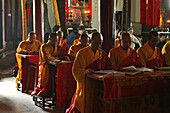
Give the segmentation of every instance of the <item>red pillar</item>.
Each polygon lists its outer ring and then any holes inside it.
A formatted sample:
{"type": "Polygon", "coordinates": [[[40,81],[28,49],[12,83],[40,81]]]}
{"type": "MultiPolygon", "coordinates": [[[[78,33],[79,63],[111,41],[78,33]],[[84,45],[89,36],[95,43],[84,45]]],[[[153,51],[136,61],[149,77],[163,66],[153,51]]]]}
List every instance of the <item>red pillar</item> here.
{"type": "Polygon", "coordinates": [[[37,36],[37,40],[40,40],[38,41],[42,42],[42,25],[41,12],[41,0],[35,0],[35,15],[34,13],[35,17],[35,32],[37,36]]]}
{"type": "Polygon", "coordinates": [[[103,36],[103,44],[102,49],[106,52],[108,53],[111,48],[114,47],[114,37],[112,37],[113,27],[113,18],[114,4],[114,0],[99,0],[101,1],[100,5],[101,3],[101,12],[100,14],[101,24],[100,28],[101,26],[101,32],[103,36]]]}

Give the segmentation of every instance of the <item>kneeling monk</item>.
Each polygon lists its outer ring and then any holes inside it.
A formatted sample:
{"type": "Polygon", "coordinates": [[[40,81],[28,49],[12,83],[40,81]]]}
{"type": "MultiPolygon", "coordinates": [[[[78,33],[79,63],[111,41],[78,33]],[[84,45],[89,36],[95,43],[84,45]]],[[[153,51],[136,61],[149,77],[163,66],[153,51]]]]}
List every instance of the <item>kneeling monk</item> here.
{"type": "Polygon", "coordinates": [[[159,48],[157,47],[156,46],[156,45],[158,41],[158,33],[155,31],[151,31],[148,38],[148,42],[142,47],[140,47],[137,51],[139,58],[143,66],[151,68],[162,67],[164,63],[163,55],[162,54],[159,48]]]}
{"type": "Polygon", "coordinates": [[[123,33],[120,37],[120,46],[116,47],[117,48],[112,48],[109,53],[109,57],[112,63],[112,68],[115,70],[121,70],[121,67],[124,67],[134,65],[136,67],[140,67],[142,66],[138,57],[137,58],[137,54],[136,51],[131,48],[130,49],[131,41],[130,34],[128,33],[123,33]]]}
{"type": "MultiPolygon", "coordinates": [[[[85,97],[85,88],[86,84],[85,79],[86,79],[86,75],[89,74],[93,73],[95,70],[106,69],[111,69],[111,63],[107,55],[103,50],[99,49],[102,43],[100,35],[100,33],[96,32],[92,34],[92,38],[91,45],[84,48],[80,50],[79,51],[77,54],[73,64],[72,72],[75,79],[77,83],[77,87],[75,95],[73,97],[71,106],[66,111],[66,113],[76,113],[80,112],[83,113],[86,111],[87,113],[87,109],[84,107],[88,108],[88,105],[86,104],[85,97]]],[[[94,101],[92,100],[86,100],[89,101],[94,101]]]]}
{"type": "Polygon", "coordinates": [[[57,38],[56,33],[51,33],[50,35],[50,39],[47,43],[42,45],[40,49],[39,55],[40,61],[39,79],[39,81],[37,87],[36,86],[35,91],[32,92],[31,95],[35,95],[36,94],[40,95],[44,93],[50,92],[52,89],[51,83],[50,72],[49,67],[47,63],[48,61],[56,59],[60,59],[60,57],[66,55],[66,54],[61,55],[61,52],[63,53],[64,50],[61,49],[63,47],[59,47],[57,44],[57,38]],[[59,50],[63,50],[61,51],[59,50]]]}
{"type": "MultiPolygon", "coordinates": [[[[28,39],[21,42],[20,43],[17,49],[17,53],[20,54],[26,54],[30,52],[31,53],[35,52],[39,52],[40,47],[42,43],[38,40],[36,40],[36,33],[32,32],[31,31],[28,35],[28,39]]],[[[19,85],[18,81],[22,80],[22,67],[21,56],[17,56],[16,54],[16,58],[18,63],[19,68],[15,83],[16,83],[16,86],[18,90],[19,85]]]]}
{"type": "Polygon", "coordinates": [[[80,42],[78,44],[74,45],[71,46],[68,53],[70,56],[70,58],[73,62],[74,60],[76,55],[79,50],[89,45],[88,42],[88,35],[84,33],[80,36],[80,42]]]}

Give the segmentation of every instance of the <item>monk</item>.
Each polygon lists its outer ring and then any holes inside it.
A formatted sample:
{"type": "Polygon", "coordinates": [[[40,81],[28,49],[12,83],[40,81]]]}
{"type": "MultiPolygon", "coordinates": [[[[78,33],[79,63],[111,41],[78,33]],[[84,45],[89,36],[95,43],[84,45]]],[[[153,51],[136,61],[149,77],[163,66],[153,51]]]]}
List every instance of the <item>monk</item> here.
{"type": "Polygon", "coordinates": [[[109,52],[108,58],[109,57],[112,63],[112,68],[115,70],[121,70],[122,67],[130,66],[133,65],[137,67],[141,67],[142,66],[138,57],[137,58],[137,53],[135,52],[136,51],[130,48],[131,42],[130,34],[125,32],[120,36],[120,46],[116,47],[117,48],[112,48],[109,52]]]}
{"type": "Polygon", "coordinates": [[[167,66],[170,66],[170,58],[169,60],[170,56],[170,41],[169,41],[163,46],[162,51],[162,53],[164,57],[165,61],[165,65],[167,66]]]}
{"type": "Polygon", "coordinates": [[[81,34],[85,32],[85,28],[84,25],[80,25],[78,29],[78,33],[74,38],[73,45],[75,45],[79,43],[79,38],[81,35],[81,34]]]}
{"type": "MultiPolygon", "coordinates": [[[[84,48],[80,50],[79,51],[77,54],[73,64],[72,72],[75,79],[77,83],[77,86],[75,95],[73,97],[71,106],[66,111],[66,113],[83,113],[86,111],[85,108],[85,89],[86,81],[85,83],[86,76],[87,74],[91,74],[92,73],[96,70],[105,69],[111,69],[111,63],[107,55],[104,51],[100,49],[102,42],[100,33],[96,32],[92,34],[92,38],[91,45],[84,48]]],[[[88,106],[86,103],[86,108],[88,108],[88,106]]],[[[94,101],[92,100],[86,100],[89,101],[94,101]]]]}
{"type": "MultiPolygon", "coordinates": [[[[56,33],[52,33],[51,32],[49,41],[41,46],[39,54],[40,62],[39,79],[38,85],[37,86],[33,92],[31,94],[32,96],[36,94],[40,95],[45,93],[53,91],[52,90],[51,81],[49,67],[47,63],[47,61],[53,60],[56,59],[61,59],[61,55],[62,57],[60,50],[61,50],[57,44],[57,37],[56,33]]],[[[63,55],[64,57],[64,54],[63,55]]]]}
{"type": "Polygon", "coordinates": [[[62,47],[67,51],[67,53],[70,47],[65,41],[64,39],[63,41],[63,32],[62,31],[58,31],[57,34],[57,42],[60,44],[58,45],[62,47]]]}
{"type": "Polygon", "coordinates": [[[78,44],[74,45],[71,46],[69,50],[69,53],[68,54],[70,55],[70,59],[73,61],[74,60],[76,55],[79,50],[87,46],[88,46],[88,35],[84,33],[80,36],[80,42],[78,44]]]}
{"type": "Polygon", "coordinates": [[[142,47],[140,47],[137,51],[139,58],[141,62],[144,67],[153,68],[162,67],[164,63],[163,55],[162,54],[159,48],[156,47],[156,45],[158,41],[158,33],[155,31],[151,31],[149,34],[148,40],[146,44],[142,47]]]}
{"type": "MultiPolygon", "coordinates": [[[[31,31],[28,35],[28,39],[21,42],[20,43],[17,49],[17,53],[19,54],[23,54],[34,53],[39,52],[40,47],[42,43],[40,41],[36,40],[36,33],[32,32],[31,31]]],[[[20,84],[17,82],[22,80],[22,69],[21,60],[21,56],[17,56],[16,54],[16,58],[18,63],[19,68],[15,83],[16,83],[16,86],[17,90],[20,84]]]]}

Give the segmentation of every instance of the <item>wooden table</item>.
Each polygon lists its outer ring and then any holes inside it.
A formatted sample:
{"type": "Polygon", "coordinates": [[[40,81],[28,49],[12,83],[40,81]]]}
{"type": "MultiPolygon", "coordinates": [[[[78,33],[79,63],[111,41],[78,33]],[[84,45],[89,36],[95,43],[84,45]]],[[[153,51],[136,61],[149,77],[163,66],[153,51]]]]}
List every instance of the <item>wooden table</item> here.
{"type": "Polygon", "coordinates": [[[38,69],[39,64],[38,66],[39,62],[39,55],[31,55],[17,54],[16,52],[16,55],[21,57],[22,69],[22,92],[24,92],[28,93],[30,90],[30,92],[33,91],[37,84],[38,79],[38,75],[39,67],[38,69]]]}
{"type": "Polygon", "coordinates": [[[170,100],[170,73],[168,72],[146,72],[144,73],[139,75],[129,76],[123,76],[117,77],[113,75],[112,77],[108,78],[100,78],[101,75],[94,74],[90,75],[87,76],[86,85],[86,95],[86,99],[90,99],[92,101],[88,102],[86,100],[86,105],[92,104],[89,108],[85,108],[88,113],[166,113],[170,112],[169,102],[170,100]]]}
{"type": "Polygon", "coordinates": [[[73,62],[69,61],[60,61],[58,62],[52,61],[48,63],[54,66],[56,66],[57,75],[56,82],[56,108],[65,108],[65,109],[69,107],[70,105],[71,100],[75,92],[76,88],[76,82],[72,74],[72,68],[73,62]]]}

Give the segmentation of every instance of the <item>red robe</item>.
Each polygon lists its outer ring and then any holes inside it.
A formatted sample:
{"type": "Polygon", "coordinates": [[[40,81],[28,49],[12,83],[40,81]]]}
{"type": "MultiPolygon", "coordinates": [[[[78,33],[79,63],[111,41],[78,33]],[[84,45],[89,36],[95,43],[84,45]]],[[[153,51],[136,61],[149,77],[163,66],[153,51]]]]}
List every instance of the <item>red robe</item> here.
{"type": "Polygon", "coordinates": [[[125,54],[125,52],[121,46],[119,46],[119,47],[111,49],[109,53],[109,57],[112,63],[112,66],[114,70],[116,70],[120,67],[124,67],[134,65],[136,67],[140,67],[142,66],[140,61],[138,57],[137,58],[137,54],[134,49],[129,48],[125,54]]]}
{"type": "Polygon", "coordinates": [[[158,67],[162,67],[164,64],[164,59],[162,54],[159,48],[155,47],[155,48],[154,52],[151,47],[150,47],[148,43],[147,43],[142,47],[140,47],[137,51],[139,58],[143,66],[148,67],[149,67],[149,68],[154,66],[158,67]]]}

